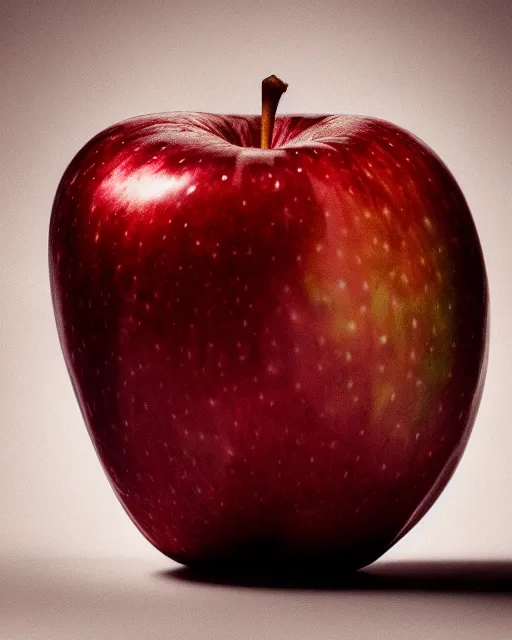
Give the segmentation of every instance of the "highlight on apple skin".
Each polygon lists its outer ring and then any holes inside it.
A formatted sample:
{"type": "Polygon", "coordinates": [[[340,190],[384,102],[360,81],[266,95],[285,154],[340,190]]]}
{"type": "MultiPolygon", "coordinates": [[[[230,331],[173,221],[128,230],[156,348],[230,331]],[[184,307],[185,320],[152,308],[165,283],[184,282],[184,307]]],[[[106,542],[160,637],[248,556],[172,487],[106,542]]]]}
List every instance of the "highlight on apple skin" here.
{"type": "Polygon", "coordinates": [[[446,485],[465,448],[481,397],[488,352],[488,288],[481,247],[468,206],[456,182],[439,158],[415,136],[385,121],[365,117],[330,115],[277,115],[269,148],[260,148],[261,117],[174,112],[133,118],[108,128],[89,141],[70,163],[58,187],[50,224],[49,253],[52,296],[61,345],[84,420],[109,481],[131,519],[154,546],[173,559],[192,566],[223,565],[288,567],[311,561],[339,571],[360,568],[378,558],[419,520],[446,485]]]}

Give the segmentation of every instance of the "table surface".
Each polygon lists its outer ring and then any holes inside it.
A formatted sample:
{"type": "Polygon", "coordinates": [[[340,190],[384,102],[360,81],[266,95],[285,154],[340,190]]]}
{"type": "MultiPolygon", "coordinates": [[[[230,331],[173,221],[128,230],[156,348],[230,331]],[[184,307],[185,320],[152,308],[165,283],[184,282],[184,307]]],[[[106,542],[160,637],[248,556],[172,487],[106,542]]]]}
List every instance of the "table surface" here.
{"type": "Polygon", "coordinates": [[[433,640],[444,639],[512,640],[512,561],[408,562],[382,562],[349,578],[332,579],[325,576],[298,575],[278,578],[270,575],[203,575],[194,573],[165,559],[155,561],[116,559],[2,558],[0,562],[0,640],[79,640],[185,639],[190,640],[223,639],[351,639],[433,640]]]}

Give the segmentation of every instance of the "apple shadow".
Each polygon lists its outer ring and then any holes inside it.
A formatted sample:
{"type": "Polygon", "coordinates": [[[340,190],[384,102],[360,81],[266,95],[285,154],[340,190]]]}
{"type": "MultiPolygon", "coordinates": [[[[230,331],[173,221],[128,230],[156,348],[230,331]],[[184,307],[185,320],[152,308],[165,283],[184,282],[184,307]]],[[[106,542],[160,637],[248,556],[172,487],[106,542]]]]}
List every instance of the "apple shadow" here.
{"type": "Polygon", "coordinates": [[[463,594],[498,594],[512,597],[512,560],[468,560],[450,561],[424,561],[380,562],[353,573],[336,575],[323,569],[280,572],[264,571],[243,571],[214,569],[202,570],[186,567],[158,572],[155,577],[164,580],[172,580],[192,584],[215,585],[246,588],[358,592],[363,591],[394,592],[399,591],[463,594]]]}

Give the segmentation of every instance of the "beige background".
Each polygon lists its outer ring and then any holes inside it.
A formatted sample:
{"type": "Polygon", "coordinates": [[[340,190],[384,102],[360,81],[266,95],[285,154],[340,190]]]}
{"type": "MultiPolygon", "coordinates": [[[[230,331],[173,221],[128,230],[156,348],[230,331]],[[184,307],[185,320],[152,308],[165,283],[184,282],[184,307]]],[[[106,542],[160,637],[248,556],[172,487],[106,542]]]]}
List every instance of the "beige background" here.
{"type": "Polygon", "coordinates": [[[487,2],[326,0],[296,1],[144,2],[140,0],[68,2],[14,1],[1,4],[1,60],[0,283],[2,304],[0,308],[0,548],[10,555],[123,556],[145,559],[164,568],[170,564],[146,543],[125,515],[107,484],[82,423],[60,352],[50,301],[47,267],[47,231],[52,200],[60,176],[74,153],[96,132],[114,122],[137,114],[168,110],[190,110],[249,113],[259,110],[259,83],[265,75],[276,73],[291,84],[281,104],[281,112],[341,112],[373,115],[388,119],[416,133],[439,153],[455,175],[467,197],[479,231],[487,264],[491,292],[492,330],[488,379],[478,419],[463,462],[442,497],[420,524],[386,558],[512,557],[512,449],[510,369],[512,361],[511,319],[512,313],[512,159],[512,4],[506,0],[487,2]]]}

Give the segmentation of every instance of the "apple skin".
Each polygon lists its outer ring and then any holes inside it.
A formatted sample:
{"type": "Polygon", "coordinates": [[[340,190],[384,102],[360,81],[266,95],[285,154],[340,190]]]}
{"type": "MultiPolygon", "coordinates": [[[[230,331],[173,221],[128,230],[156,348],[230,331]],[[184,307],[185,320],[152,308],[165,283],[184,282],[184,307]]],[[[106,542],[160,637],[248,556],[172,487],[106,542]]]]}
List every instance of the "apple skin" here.
{"type": "Polygon", "coordinates": [[[110,127],[89,141],[70,163],[58,187],[50,224],[49,254],[52,297],[62,349],[84,420],[109,481],[132,521],[157,549],[179,562],[193,566],[225,565],[291,567],[313,561],[337,571],[359,568],[378,558],[419,520],[446,485],[465,448],[482,394],[488,354],[488,287],[482,252],[470,211],[455,180],[437,156],[413,135],[383,120],[350,116],[287,115],[276,118],[272,149],[259,150],[260,117],[176,112],[134,118],[110,127]]]}

